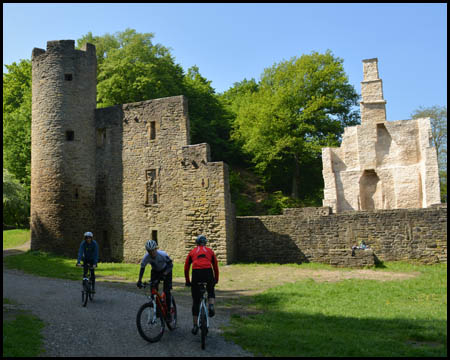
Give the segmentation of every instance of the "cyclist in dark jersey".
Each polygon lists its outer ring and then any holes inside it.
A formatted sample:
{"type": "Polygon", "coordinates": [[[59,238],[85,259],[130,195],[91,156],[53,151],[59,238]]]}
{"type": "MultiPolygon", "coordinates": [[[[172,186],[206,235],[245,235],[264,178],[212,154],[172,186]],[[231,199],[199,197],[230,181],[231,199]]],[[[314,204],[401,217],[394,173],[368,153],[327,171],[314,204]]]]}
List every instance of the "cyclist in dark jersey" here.
{"type": "Polygon", "coordinates": [[[97,267],[98,259],[98,248],[97,241],[93,240],[93,236],[92,232],[86,232],[84,235],[84,240],[81,242],[77,259],[77,263],[76,266],[81,266],[79,261],[83,260],[83,277],[87,276],[88,268],[89,264],[92,268],[92,292],[95,293],[95,273],[94,268],[97,267]]]}
{"type": "Polygon", "coordinates": [[[207,242],[207,238],[203,235],[199,235],[196,240],[198,246],[192,250],[191,250],[186,259],[184,270],[185,272],[186,286],[191,286],[191,293],[193,300],[192,310],[193,320],[193,326],[192,333],[195,335],[198,331],[197,321],[201,299],[200,298],[200,289],[198,285],[199,282],[206,282],[207,284],[208,299],[209,305],[209,316],[213,317],[215,313],[214,309],[215,297],[214,286],[218,283],[219,277],[219,272],[217,258],[213,250],[205,246],[207,242]],[[189,279],[189,271],[192,263],[192,284],[189,279]]]}

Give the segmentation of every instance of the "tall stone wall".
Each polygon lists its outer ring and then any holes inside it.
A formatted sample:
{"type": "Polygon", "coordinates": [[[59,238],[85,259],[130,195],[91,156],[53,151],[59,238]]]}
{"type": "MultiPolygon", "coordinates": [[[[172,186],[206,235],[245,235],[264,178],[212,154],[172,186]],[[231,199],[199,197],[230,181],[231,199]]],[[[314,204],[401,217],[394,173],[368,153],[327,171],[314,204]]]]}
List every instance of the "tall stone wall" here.
{"type": "Polygon", "coordinates": [[[443,205],[423,209],[406,209],[347,212],[342,214],[332,214],[329,207],[298,209],[286,209],[282,216],[237,217],[237,227],[238,261],[247,262],[268,262],[289,263],[316,262],[341,266],[351,266],[353,261],[351,246],[356,245],[362,240],[374,250],[365,254],[374,255],[381,261],[406,260],[414,260],[425,263],[447,262],[447,205],[443,205]]]}
{"type": "Polygon", "coordinates": [[[229,262],[233,260],[232,236],[231,205],[229,190],[227,165],[221,162],[210,162],[209,145],[205,144],[189,145],[189,125],[186,97],[175,96],[100,109],[96,111],[97,150],[96,154],[97,170],[97,196],[96,200],[97,224],[97,238],[105,257],[130,262],[140,261],[144,253],[144,243],[150,239],[156,240],[160,248],[168,252],[173,259],[183,261],[194,245],[196,237],[203,232],[207,237],[210,245],[216,252],[220,261],[229,262]]]}
{"type": "Polygon", "coordinates": [[[99,256],[101,261],[119,261],[123,260],[123,165],[122,158],[123,142],[124,112],[122,106],[115,106],[96,110],[96,127],[95,131],[96,141],[96,172],[95,176],[96,182],[95,214],[96,226],[94,232],[94,236],[99,246],[99,256]]]}

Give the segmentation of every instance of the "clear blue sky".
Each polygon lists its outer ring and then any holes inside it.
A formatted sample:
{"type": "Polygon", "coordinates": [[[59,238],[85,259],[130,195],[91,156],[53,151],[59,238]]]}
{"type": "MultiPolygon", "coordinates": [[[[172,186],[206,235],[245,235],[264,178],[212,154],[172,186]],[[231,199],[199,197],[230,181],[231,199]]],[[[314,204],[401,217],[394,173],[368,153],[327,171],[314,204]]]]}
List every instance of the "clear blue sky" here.
{"type": "Polygon", "coordinates": [[[3,4],[3,65],[30,58],[33,47],[46,49],[46,41],[68,39],[76,40],[89,32],[95,35],[113,34],[131,27],[140,33],[155,33],[153,41],[170,48],[172,54],[185,71],[193,65],[197,65],[202,75],[211,81],[217,93],[228,90],[235,82],[253,78],[258,80],[264,69],[278,62],[315,51],[322,52],[330,49],[334,55],[344,60],[344,68],[356,90],[360,94],[362,77],[362,59],[378,57],[380,77],[383,81],[384,97],[387,101],[387,117],[390,121],[408,119],[412,111],[420,106],[447,106],[447,3],[428,4],[294,4],[243,3],[225,4],[216,3],[150,4],[11,4],[3,4]]]}

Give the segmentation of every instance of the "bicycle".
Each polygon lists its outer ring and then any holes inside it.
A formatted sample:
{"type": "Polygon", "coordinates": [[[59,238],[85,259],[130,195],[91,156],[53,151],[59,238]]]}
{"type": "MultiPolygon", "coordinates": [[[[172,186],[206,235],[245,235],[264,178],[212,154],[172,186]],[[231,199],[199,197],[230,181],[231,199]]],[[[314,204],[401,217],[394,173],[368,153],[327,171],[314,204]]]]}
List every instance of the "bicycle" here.
{"type": "Polygon", "coordinates": [[[150,295],[147,295],[149,301],[145,303],[139,308],[136,319],[138,331],[142,338],[151,343],[159,341],[164,333],[166,323],[170,331],[172,331],[176,328],[177,316],[177,312],[175,300],[173,294],[171,297],[171,311],[172,319],[170,322],[167,317],[168,313],[167,309],[166,298],[164,291],[160,294],[158,291],[158,285],[160,280],[148,283],[144,281],[143,288],[150,286],[151,290],[150,295]]]}
{"type": "MultiPolygon", "coordinates": [[[[82,303],[83,307],[86,307],[89,297],[89,300],[93,301],[94,297],[94,293],[92,291],[93,278],[93,274],[92,270],[95,268],[92,266],[88,266],[88,272],[87,276],[83,278],[82,285],[82,303]]],[[[77,264],[77,266],[81,267],[84,265],[77,264]]]]}
{"type": "Polygon", "coordinates": [[[200,286],[200,291],[201,301],[199,309],[199,313],[197,321],[197,325],[201,332],[201,347],[204,351],[206,344],[206,337],[208,332],[209,324],[209,319],[207,305],[208,298],[207,300],[207,294],[205,286],[208,284],[206,282],[202,282],[197,284],[200,286]]]}

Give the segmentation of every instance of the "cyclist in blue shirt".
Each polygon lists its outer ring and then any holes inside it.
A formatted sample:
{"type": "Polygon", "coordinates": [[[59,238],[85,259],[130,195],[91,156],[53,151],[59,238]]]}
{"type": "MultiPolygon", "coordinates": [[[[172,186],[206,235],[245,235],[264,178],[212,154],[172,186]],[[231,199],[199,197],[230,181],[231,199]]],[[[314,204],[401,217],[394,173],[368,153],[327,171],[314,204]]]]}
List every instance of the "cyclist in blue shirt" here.
{"type": "Polygon", "coordinates": [[[165,251],[159,250],[156,241],[152,240],[148,240],[145,245],[147,252],[142,260],[137,287],[142,288],[142,277],[143,277],[146,265],[151,264],[151,282],[162,279],[164,283],[163,288],[166,295],[166,301],[168,312],[168,321],[172,320],[170,311],[171,307],[171,294],[170,290],[172,289],[172,275],[173,263],[171,259],[165,251]]]}
{"type": "Polygon", "coordinates": [[[98,246],[97,241],[93,240],[93,236],[92,232],[86,232],[84,235],[84,240],[81,242],[78,254],[77,262],[76,266],[81,266],[79,261],[83,260],[83,278],[87,276],[88,266],[93,267],[92,272],[92,279],[93,277],[92,286],[92,292],[95,293],[95,273],[94,268],[98,267],[97,266],[98,260],[98,246]]]}

